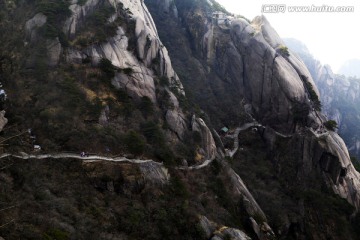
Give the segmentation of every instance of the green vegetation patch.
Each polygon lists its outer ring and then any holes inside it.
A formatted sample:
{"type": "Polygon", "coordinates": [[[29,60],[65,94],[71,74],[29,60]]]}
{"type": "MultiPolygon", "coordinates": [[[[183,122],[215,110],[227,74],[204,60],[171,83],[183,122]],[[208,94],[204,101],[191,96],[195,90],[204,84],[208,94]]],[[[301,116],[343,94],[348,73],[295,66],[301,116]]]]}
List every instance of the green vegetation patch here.
{"type": "Polygon", "coordinates": [[[306,77],[303,77],[303,81],[307,90],[308,90],[309,95],[310,99],[313,103],[314,108],[318,111],[322,111],[321,110],[322,105],[318,95],[317,94],[314,89],[312,84],[310,83],[306,77]]]}
{"type": "Polygon", "coordinates": [[[36,3],[36,12],[41,13],[42,13],[47,16],[47,21],[45,25],[43,26],[41,31],[46,38],[50,38],[50,39],[58,37],[62,35],[62,31],[61,27],[64,20],[71,15],[71,12],[69,8],[70,4],[71,3],[67,0],[37,0],[36,3]]]}
{"type": "Polygon", "coordinates": [[[281,45],[281,47],[280,45],[278,49],[280,53],[280,54],[285,57],[289,57],[290,55],[289,51],[287,47],[283,45],[281,45]]]}
{"type": "Polygon", "coordinates": [[[338,127],[338,125],[336,121],[332,120],[329,120],[325,122],[324,125],[328,130],[335,131],[338,127]]]}

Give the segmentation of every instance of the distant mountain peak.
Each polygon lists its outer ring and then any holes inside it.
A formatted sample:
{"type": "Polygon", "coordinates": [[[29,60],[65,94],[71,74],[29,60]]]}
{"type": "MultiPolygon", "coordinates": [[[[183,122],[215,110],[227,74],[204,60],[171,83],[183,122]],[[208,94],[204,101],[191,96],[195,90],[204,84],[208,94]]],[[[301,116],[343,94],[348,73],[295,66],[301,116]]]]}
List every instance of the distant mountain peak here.
{"type": "Polygon", "coordinates": [[[351,59],[349,60],[348,60],[342,65],[338,71],[339,74],[342,74],[349,77],[360,77],[360,59],[351,59]]]}
{"type": "Polygon", "coordinates": [[[311,55],[310,51],[309,50],[305,44],[301,41],[297,39],[293,38],[283,38],[283,39],[286,43],[287,46],[291,49],[296,52],[300,52],[309,54],[311,55]]]}

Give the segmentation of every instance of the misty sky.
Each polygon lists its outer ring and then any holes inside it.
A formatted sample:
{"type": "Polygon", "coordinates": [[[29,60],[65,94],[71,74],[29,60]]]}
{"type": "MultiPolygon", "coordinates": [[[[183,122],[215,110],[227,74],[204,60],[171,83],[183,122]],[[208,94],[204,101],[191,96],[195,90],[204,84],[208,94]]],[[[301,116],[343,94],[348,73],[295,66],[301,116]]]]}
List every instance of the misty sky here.
{"type": "Polygon", "coordinates": [[[318,6],[326,5],[333,6],[354,6],[355,11],[351,13],[291,13],[287,11],[284,13],[263,13],[271,24],[282,38],[292,37],[300,40],[306,44],[312,54],[323,64],[328,64],[332,67],[334,72],[347,60],[356,58],[360,59],[360,30],[359,26],[360,22],[360,1],[354,0],[346,0],[342,1],[326,0],[321,1],[317,0],[296,0],[253,0],[244,2],[239,0],[216,0],[221,4],[229,11],[237,14],[241,14],[251,20],[256,16],[262,14],[261,10],[263,4],[285,4],[288,6],[309,6],[313,5],[318,6]]]}

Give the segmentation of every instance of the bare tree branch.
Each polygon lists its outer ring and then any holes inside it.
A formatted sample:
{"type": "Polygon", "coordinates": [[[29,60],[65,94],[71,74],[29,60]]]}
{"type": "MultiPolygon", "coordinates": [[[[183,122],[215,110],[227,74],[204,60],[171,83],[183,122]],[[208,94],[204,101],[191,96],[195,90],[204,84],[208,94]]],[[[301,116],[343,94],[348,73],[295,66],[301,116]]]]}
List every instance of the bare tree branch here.
{"type": "Polygon", "coordinates": [[[0,228],[2,228],[16,221],[14,220],[16,219],[12,219],[11,221],[0,226],[0,228]]]}
{"type": "Polygon", "coordinates": [[[19,205],[14,205],[9,207],[1,209],[0,208],[0,212],[10,209],[17,207],[19,205]]]}
{"type": "Polygon", "coordinates": [[[9,140],[20,136],[28,132],[26,131],[25,131],[21,133],[10,137],[6,139],[1,141],[0,144],[4,143],[4,142],[9,140]]]}
{"type": "Polygon", "coordinates": [[[9,164],[1,168],[0,169],[1,170],[3,170],[13,165],[13,163],[9,164]]]}

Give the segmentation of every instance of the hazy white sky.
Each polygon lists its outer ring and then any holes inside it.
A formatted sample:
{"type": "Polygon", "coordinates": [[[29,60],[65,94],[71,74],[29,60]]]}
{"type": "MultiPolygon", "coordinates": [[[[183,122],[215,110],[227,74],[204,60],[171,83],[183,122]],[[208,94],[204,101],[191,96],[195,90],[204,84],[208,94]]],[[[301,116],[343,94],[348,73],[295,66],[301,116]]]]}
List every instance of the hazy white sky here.
{"type": "Polygon", "coordinates": [[[246,2],[238,0],[216,0],[221,4],[229,11],[233,13],[240,14],[251,20],[258,15],[264,14],[271,24],[282,38],[295,38],[306,44],[312,54],[323,64],[328,64],[332,67],[334,72],[347,60],[356,58],[360,59],[360,1],[356,0],[345,0],[341,1],[329,0],[286,0],[251,0],[246,2]],[[354,12],[350,13],[307,13],[305,12],[291,13],[286,10],[285,13],[262,13],[262,4],[286,4],[286,6],[309,6],[313,5],[318,6],[326,5],[331,6],[354,6],[354,12]]]}

